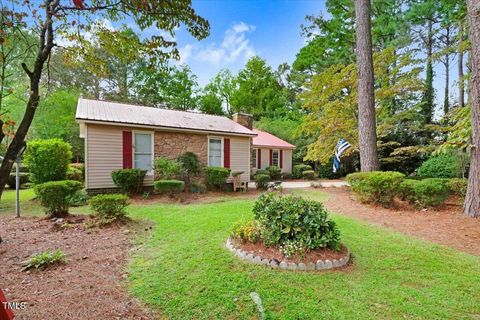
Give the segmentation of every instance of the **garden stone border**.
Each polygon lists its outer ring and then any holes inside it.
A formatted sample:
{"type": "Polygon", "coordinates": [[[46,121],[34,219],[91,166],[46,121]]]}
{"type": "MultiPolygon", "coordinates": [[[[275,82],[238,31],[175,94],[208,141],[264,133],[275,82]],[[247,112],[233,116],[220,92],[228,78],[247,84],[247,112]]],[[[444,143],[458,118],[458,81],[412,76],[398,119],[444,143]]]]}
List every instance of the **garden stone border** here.
{"type": "Polygon", "coordinates": [[[278,262],[278,260],[274,259],[270,259],[259,256],[255,256],[251,253],[243,250],[234,246],[234,244],[229,237],[226,242],[226,246],[232,253],[243,261],[255,264],[260,265],[268,266],[274,269],[278,268],[283,270],[300,271],[319,271],[338,268],[345,266],[350,260],[350,252],[347,247],[347,252],[342,258],[330,260],[328,259],[323,260],[319,260],[315,263],[311,262],[307,263],[302,262],[298,263],[282,261],[278,262]]]}

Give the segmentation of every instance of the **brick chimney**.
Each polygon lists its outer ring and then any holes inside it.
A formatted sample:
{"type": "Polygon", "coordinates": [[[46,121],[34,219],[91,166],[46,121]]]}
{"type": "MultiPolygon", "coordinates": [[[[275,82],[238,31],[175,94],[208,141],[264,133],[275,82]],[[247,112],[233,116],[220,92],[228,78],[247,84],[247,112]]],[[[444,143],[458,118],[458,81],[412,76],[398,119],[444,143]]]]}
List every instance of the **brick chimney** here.
{"type": "Polygon", "coordinates": [[[251,130],[252,130],[253,126],[253,117],[251,114],[243,113],[236,113],[234,114],[233,115],[233,121],[234,121],[247,128],[251,130]]]}

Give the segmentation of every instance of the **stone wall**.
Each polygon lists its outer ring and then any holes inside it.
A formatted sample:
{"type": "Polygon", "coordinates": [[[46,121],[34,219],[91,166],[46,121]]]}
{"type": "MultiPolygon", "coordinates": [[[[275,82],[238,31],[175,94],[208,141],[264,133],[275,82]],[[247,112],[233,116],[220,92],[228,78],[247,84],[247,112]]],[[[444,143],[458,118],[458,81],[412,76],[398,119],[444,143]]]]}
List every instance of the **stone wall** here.
{"type": "Polygon", "coordinates": [[[186,152],[192,152],[196,154],[202,164],[206,166],[208,163],[208,144],[207,135],[205,135],[190,133],[168,132],[156,131],[154,139],[154,152],[155,158],[161,155],[170,159],[174,159],[186,152]]]}

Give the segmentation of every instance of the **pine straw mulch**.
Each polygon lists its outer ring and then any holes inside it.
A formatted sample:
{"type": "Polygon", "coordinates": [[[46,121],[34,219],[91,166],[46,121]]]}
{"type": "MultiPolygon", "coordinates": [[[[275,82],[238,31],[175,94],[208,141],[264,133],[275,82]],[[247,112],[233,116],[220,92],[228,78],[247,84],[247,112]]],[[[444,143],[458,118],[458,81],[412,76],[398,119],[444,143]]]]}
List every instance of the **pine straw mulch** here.
{"type": "Polygon", "coordinates": [[[462,214],[462,208],[457,199],[452,197],[442,206],[425,210],[417,210],[411,206],[403,202],[397,201],[393,208],[384,208],[380,206],[375,206],[363,204],[356,200],[354,194],[346,188],[325,188],[321,190],[331,195],[324,203],[326,208],[332,212],[357,218],[410,235],[415,237],[451,247],[461,251],[480,256],[480,219],[471,218],[462,214]]]}
{"type": "Polygon", "coordinates": [[[127,274],[125,269],[131,244],[129,237],[129,229],[146,227],[131,221],[128,226],[113,225],[100,228],[86,229],[83,222],[84,216],[68,216],[62,224],[55,224],[52,220],[44,218],[23,217],[19,219],[8,217],[0,217],[0,234],[3,240],[0,244],[0,287],[4,292],[8,301],[26,302],[26,309],[14,311],[16,319],[144,319],[153,319],[154,315],[149,313],[141,304],[129,295],[124,285],[127,274]],[[48,250],[56,251],[58,248],[68,255],[67,263],[49,267],[44,271],[34,270],[22,272],[20,264],[30,256],[48,250]]]}

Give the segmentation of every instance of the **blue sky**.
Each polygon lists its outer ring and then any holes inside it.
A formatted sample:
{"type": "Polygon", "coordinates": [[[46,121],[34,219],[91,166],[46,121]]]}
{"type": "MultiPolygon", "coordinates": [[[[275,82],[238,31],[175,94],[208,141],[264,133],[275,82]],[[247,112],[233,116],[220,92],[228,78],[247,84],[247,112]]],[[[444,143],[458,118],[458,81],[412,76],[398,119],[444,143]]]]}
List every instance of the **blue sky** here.
{"type": "Polygon", "coordinates": [[[176,38],[181,54],[181,63],[187,63],[198,77],[200,85],[205,85],[221,68],[226,68],[236,72],[243,67],[248,58],[254,55],[258,55],[267,60],[270,65],[275,68],[281,63],[285,62],[292,63],[298,50],[305,44],[300,32],[300,26],[305,20],[306,15],[324,12],[324,1],[318,0],[278,0],[236,1],[224,0],[198,0],[193,2],[193,6],[199,15],[210,21],[211,33],[209,37],[201,41],[195,39],[182,29],[177,31],[176,38]]]}

